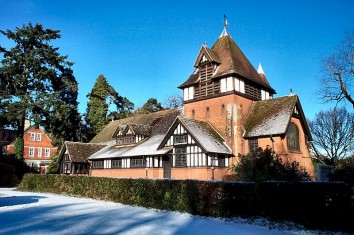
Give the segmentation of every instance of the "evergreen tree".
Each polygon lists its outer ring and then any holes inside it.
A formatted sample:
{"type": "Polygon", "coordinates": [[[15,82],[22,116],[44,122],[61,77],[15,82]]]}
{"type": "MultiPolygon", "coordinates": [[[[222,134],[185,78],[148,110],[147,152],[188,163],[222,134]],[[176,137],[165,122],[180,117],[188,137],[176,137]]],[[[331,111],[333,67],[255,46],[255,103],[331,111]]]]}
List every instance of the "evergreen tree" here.
{"type": "Polygon", "coordinates": [[[116,91],[108,82],[105,77],[101,73],[96,80],[93,88],[87,96],[89,98],[87,110],[86,115],[86,122],[91,128],[93,136],[94,135],[101,131],[108,122],[108,118],[114,117],[114,119],[119,118],[123,118],[127,116],[134,109],[134,104],[125,97],[120,96],[116,91]],[[113,104],[117,109],[115,116],[108,116],[109,106],[113,104]]]}
{"type": "Polygon", "coordinates": [[[74,63],[67,61],[67,56],[63,56],[58,53],[59,48],[49,45],[51,41],[60,38],[59,30],[46,29],[40,24],[33,25],[30,23],[20,28],[16,27],[15,31],[8,30],[4,31],[0,30],[0,33],[15,43],[14,48],[6,49],[0,46],[0,52],[3,58],[1,62],[0,73],[1,80],[0,105],[0,120],[6,124],[18,128],[17,137],[23,139],[25,119],[29,119],[37,126],[42,126],[47,131],[52,133],[56,139],[60,144],[64,139],[71,140],[76,140],[76,132],[79,122],[79,115],[77,109],[77,97],[78,91],[77,82],[73,74],[71,67],[74,63]]]}
{"type": "Polygon", "coordinates": [[[145,104],[140,108],[136,111],[136,114],[146,114],[155,112],[159,111],[164,110],[160,102],[158,102],[156,98],[149,98],[145,104]]]}

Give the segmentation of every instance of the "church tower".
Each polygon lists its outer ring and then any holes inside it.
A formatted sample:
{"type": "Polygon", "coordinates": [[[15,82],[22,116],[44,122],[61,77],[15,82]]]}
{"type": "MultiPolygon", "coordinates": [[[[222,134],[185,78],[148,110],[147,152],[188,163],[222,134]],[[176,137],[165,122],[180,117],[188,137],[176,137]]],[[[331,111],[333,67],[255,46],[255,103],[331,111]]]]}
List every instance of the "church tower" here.
{"type": "Polygon", "coordinates": [[[184,117],[197,120],[209,122],[225,139],[227,144],[235,155],[242,154],[246,154],[245,142],[243,138],[244,131],[243,124],[247,114],[253,102],[255,101],[271,99],[276,92],[270,85],[264,74],[262,67],[260,66],[257,72],[227,31],[227,22],[225,17],[223,31],[213,46],[209,49],[204,43],[201,47],[194,64],[195,69],[188,79],[178,87],[183,90],[184,112],[184,117]]]}

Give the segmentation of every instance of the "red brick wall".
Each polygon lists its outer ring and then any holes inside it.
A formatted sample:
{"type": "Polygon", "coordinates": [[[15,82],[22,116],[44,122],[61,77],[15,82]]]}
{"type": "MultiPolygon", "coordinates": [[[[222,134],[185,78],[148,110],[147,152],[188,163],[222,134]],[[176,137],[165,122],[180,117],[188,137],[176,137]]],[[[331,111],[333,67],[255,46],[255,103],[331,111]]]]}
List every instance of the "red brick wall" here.
{"type": "MultiPolygon", "coordinates": [[[[92,169],[91,176],[103,177],[124,178],[146,178],[146,172],[145,168],[130,168],[124,169],[92,169]]],[[[171,168],[171,178],[176,179],[188,179],[207,180],[211,179],[212,172],[211,167],[207,168],[171,168]]],[[[163,168],[148,168],[147,174],[147,178],[159,179],[163,179],[163,168]]],[[[227,173],[228,168],[214,168],[214,180],[221,180],[223,176],[227,173]]]]}
{"type": "MultiPolygon", "coordinates": [[[[194,102],[184,104],[184,116],[187,118],[192,118],[194,109],[194,119],[204,121],[209,121],[218,132],[225,138],[226,142],[236,156],[239,154],[246,154],[244,141],[242,137],[243,133],[243,123],[253,101],[242,97],[235,94],[230,94],[218,97],[194,102]],[[207,114],[206,108],[209,108],[209,117],[208,119],[207,114]]],[[[235,158],[231,158],[231,164],[235,163],[235,158]]]]}
{"type": "MultiPolygon", "coordinates": [[[[35,160],[43,160],[48,159],[53,156],[57,153],[58,149],[52,145],[51,139],[45,134],[43,130],[39,128],[40,129],[30,128],[24,135],[24,159],[35,160]],[[35,137],[35,141],[31,141],[31,133],[35,133],[36,136],[38,132],[39,133],[42,134],[41,137],[41,141],[36,141],[35,137]],[[30,147],[34,147],[35,148],[33,157],[30,157],[29,152],[30,147]],[[45,150],[46,148],[50,149],[50,155],[49,157],[45,157],[45,150]],[[38,148],[42,148],[42,152],[41,156],[38,156],[38,148]]],[[[7,146],[7,152],[10,153],[14,153],[14,144],[16,143],[11,143],[11,144],[7,146]]]]}

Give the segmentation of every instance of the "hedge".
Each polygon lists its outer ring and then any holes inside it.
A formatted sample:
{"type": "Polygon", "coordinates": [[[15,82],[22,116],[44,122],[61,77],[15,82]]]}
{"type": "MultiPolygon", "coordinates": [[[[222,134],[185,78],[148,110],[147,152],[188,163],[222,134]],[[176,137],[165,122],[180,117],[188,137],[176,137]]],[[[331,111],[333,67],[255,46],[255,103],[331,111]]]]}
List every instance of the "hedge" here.
{"type": "Polygon", "coordinates": [[[18,188],[19,190],[39,192],[44,192],[91,198],[116,202],[129,205],[133,205],[164,210],[184,212],[196,215],[219,217],[233,217],[237,216],[246,217],[261,216],[276,220],[288,220],[303,224],[306,228],[348,231],[354,231],[352,223],[353,217],[351,206],[351,188],[345,184],[335,183],[302,182],[296,183],[282,182],[247,183],[235,182],[213,181],[177,180],[135,179],[56,175],[44,175],[26,174],[18,188]]]}

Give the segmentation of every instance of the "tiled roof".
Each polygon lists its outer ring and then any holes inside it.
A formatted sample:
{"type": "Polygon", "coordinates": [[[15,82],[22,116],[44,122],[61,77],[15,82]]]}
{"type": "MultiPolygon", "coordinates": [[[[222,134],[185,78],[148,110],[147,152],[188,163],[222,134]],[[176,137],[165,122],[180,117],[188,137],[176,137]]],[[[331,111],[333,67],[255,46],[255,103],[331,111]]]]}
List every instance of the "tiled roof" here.
{"type": "MultiPolygon", "coordinates": [[[[229,75],[236,74],[246,79],[248,79],[269,89],[275,93],[274,89],[270,85],[268,81],[265,76],[261,76],[252,65],[235,42],[230,36],[226,35],[219,38],[212,47],[211,49],[206,48],[208,52],[213,58],[217,58],[219,66],[218,67],[215,74],[213,76],[214,78],[221,77],[229,75]]],[[[199,75],[195,70],[192,75],[183,83],[178,87],[181,88],[191,85],[197,82],[199,75]]]]}
{"type": "Polygon", "coordinates": [[[168,118],[173,119],[177,116],[177,110],[173,109],[169,110],[165,110],[149,114],[144,114],[118,120],[111,122],[91,140],[90,143],[107,143],[113,140],[114,134],[119,126],[122,125],[134,124],[152,126],[151,134],[158,133],[165,133],[169,128],[164,126],[167,124],[163,124],[168,118]],[[159,126],[155,126],[158,122],[159,126]]]}
{"type": "MultiPolygon", "coordinates": [[[[178,111],[174,109],[171,110],[165,110],[150,114],[144,114],[130,118],[119,120],[115,122],[109,124],[111,124],[108,128],[104,128],[98,135],[102,132],[105,132],[116,133],[113,130],[124,124],[129,125],[128,123],[134,123],[134,128],[140,125],[147,125],[151,126],[151,135],[147,138],[141,142],[135,145],[120,146],[110,145],[104,148],[96,153],[91,155],[89,159],[100,159],[111,158],[128,157],[135,156],[158,155],[167,153],[171,149],[158,149],[159,145],[163,139],[169,128],[177,117],[178,111]]],[[[100,137],[94,140],[102,139],[106,142],[112,141],[112,134],[109,138],[105,139],[100,137]]],[[[105,133],[101,136],[109,136],[105,133]]]]}
{"type": "Polygon", "coordinates": [[[214,77],[218,77],[236,73],[243,77],[251,80],[268,88],[272,89],[268,81],[260,76],[244,54],[234,41],[230,36],[225,36],[219,38],[215,43],[211,49],[217,53],[221,59],[221,63],[214,77]]]}
{"type": "Polygon", "coordinates": [[[88,157],[94,153],[105,147],[106,145],[99,144],[83,143],[77,142],[65,141],[64,145],[65,145],[67,151],[70,157],[72,162],[87,162],[88,157]]]}
{"type": "Polygon", "coordinates": [[[226,145],[225,141],[219,133],[207,122],[198,121],[191,119],[184,118],[178,117],[178,119],[181,123],[201,146],[204,150],[205,151],[209,153],[232,154],[230,148],[226,145]]]}
{"type": "Polygon", "coordinates": [[[247,138],[276,135],[285,134],[296,104],[298,100],[297,94],[292,96],[286,96],[278,98],[271,99],[263,101],[258,101],[252,104],[251,108],[244,123],[245,133],[244,137],[247,138]]]}

